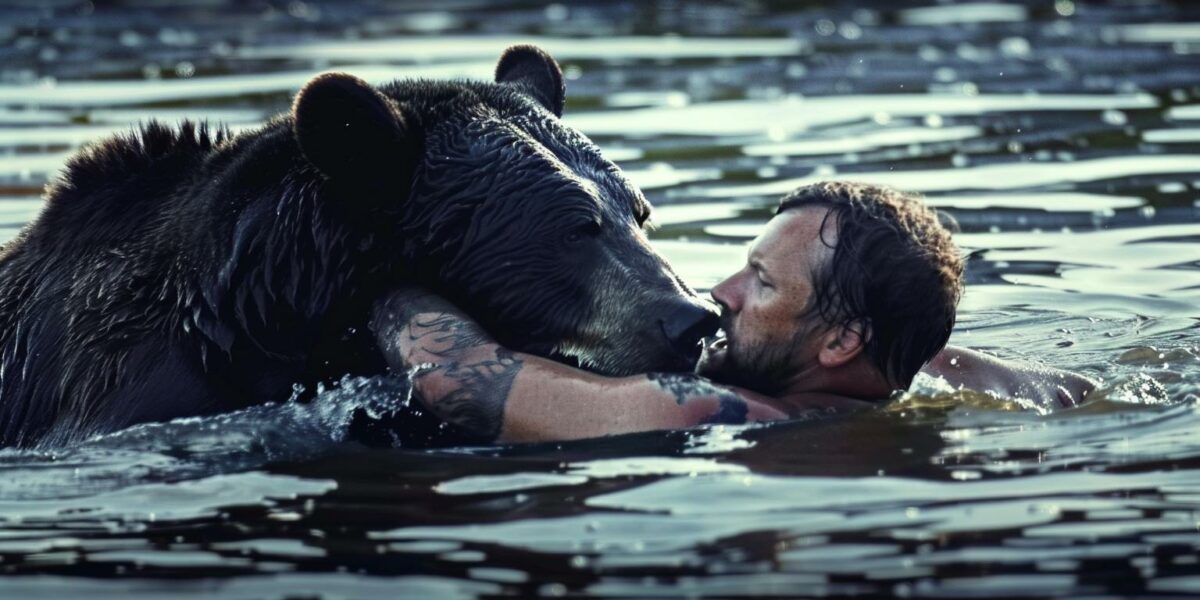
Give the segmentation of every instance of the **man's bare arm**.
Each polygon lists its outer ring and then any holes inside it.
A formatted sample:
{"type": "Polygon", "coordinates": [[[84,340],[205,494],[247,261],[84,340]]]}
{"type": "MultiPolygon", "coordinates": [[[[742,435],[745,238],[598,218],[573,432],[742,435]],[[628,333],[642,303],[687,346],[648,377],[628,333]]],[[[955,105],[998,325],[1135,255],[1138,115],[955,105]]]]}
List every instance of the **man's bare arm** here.
{"type": "Polygon", "coordinates": [[[603,377],[539,357],[509,350],[496,343],[485,331],[449,302],[418,289],[410,288],[395,293],[375,307],[371,326],[391,368],[410,372],[417,398],[436,415],[486,440],[535,441],[584,438],[640,431],[689,427],[706,423],[732,423],[787,418],[786,414],[748,391],[717,385],[695,375],[678,373],[652,374],[618,378],[603,377]]]}
{"type": "Polygon", "coordinates": [[[1045,408],[1070,407],[1081,403],[1095,390],[1097,383],[1080,374],[1026,362],[1003,360],[966,348],[947,346],[922,371],[930,375],[942,377],[953,386],[981,392],[989,392],[1003,398],[1025,398],[1045,408]]]}
{"type": "Polygon", "coordinates": [[[453,305],[437,296],[417,288],[410,288],[394,294],[374,308],[371,326],[392,370],[407,371],[419,399],[426,400],[427,407],[443,419],[485,439],[496,439],[500,433],[504,408],[515,377],[523,365],[523,360],[493,341],[485,331],[471,320],[459,318],[457,309],[453,305]]]}

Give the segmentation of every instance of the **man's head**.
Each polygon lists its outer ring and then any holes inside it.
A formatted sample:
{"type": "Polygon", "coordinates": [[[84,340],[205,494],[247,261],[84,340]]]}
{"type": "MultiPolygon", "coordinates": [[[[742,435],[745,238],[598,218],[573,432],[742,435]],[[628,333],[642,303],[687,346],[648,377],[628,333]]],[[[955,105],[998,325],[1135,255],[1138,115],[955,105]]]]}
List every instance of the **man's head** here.
{"type": "Polygon", "coordinates": [[[919,369],[945,346],[954,323],[956,306],[961,293],[963,264],[947,229],[941,225],[935,212],[918,199],[887,188],[843,182],[826,182],[801,188],[783,198],[776,215],[751,247],[747,265],[712,290],[713,297],[723,308],[722,323],[727,339],[707,347],[696,370],[716,380],[775,395],[785,391],[805,391],[805,386],[855,383],[846,379],[868,373],[892,389],[906,387],[919,369]]]}

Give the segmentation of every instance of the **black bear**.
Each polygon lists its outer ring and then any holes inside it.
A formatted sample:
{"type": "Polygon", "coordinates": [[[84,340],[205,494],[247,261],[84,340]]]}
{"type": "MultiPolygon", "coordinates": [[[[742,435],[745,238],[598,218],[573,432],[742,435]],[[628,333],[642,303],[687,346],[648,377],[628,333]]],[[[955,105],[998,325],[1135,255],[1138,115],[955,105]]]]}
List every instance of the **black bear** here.
{"type": "Polygon", "coordinates": [[[318,75],[298,93],[291,112],[240,136],[187,123],[173,129],[152,123],[129,135],[105,140],[82,149],[48,188],[44,209],[0,255],[0,445],[60,445],[141,422],[220,412],[291,397],[294,387],[334,381],[344,374],[380,374],[386,369],[366,327],[370,305],[403,281],[421,283],[458,302],[507,344],[612,374],[689,367],[691,349],[715,316],[650,247],[642,229],[651,208],[637,189],[583,135],[560,122],[565,92],[561,70],[552,58],[534,46],[513,46],[500,57],[494,82],[401,80],[377,88],[344,73],[318,75]]]}

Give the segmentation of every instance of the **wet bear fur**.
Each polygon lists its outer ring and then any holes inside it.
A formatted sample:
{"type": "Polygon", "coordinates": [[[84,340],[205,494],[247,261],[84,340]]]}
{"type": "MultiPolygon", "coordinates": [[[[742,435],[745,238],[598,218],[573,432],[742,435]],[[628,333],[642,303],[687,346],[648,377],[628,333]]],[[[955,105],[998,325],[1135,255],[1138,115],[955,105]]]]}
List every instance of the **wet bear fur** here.
{"type": "MultiPolygon", "coordinates": [[[[472,311],[505,343],[542,352],[572,352],[605,372],[630,372],[676,359],[634,331],[619,332],[616,323],[635,321],[630,312],[653,314],[674,302],[692,303],[692,294],[650,249],[639,231],[649,209],[644,199],[586,138],[560,123],[564,89],[557,63],[535,47],[512,47],[499,62],[496,82],[401,81],[375,88],[345,74],[320,75],[299,94],[292,112],[242,135],[186,122],[176,128],[150,123],[133,133],[104,140],[80,151],[48,189],[42,214],[0,251],[0,445],[55,446],[141,422],[215,413],[266,402],[286,402],[297,390],[335,381],[345,374],[374,374],[386,371],[365,324],[371,303],[401,281],[426,284],[472,311]],[[599,307],[595,286],[641,289],[617,309],[599,307]],[[586,349],[581,331],[592,340],[620,332],[631,346],[586,349]]],[[[661,330],[661,320],[643,318],[646,330],[661,330]]]]}

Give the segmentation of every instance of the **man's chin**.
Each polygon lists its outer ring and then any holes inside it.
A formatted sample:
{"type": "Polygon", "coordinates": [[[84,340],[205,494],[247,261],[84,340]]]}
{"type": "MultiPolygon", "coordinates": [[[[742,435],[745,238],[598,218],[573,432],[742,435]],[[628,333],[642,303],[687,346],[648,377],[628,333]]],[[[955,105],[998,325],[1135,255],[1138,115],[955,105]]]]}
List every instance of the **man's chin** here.
{"type": "Polygon", "coordinates": [[[715,341],[703,344],[700,358],[696,363],[695,373],[715,383],[734,386],[771,396],[776,394],[779,386],[775,386],[776,379],[760,369],[747,368],[735,358],[729,345],[723,337],[715,341]]]}

